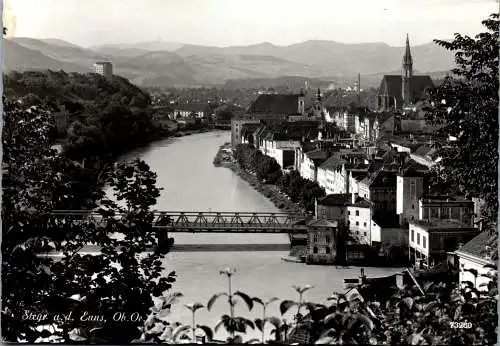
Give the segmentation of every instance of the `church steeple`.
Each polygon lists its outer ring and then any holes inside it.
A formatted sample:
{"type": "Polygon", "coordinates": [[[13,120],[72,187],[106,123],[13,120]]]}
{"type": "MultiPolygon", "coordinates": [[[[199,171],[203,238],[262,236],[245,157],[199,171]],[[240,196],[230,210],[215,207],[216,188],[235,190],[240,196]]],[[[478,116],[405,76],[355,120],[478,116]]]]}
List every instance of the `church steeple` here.
{"type": "Polygon", "coordinates": [[[411,80],[413,72],[413,64],[408,34],[407,33],[405,52],[403,57],[402,68],[402,96],[404,105],[408,105],[412,103],[411,96],[412,94],[411,89],[411,80]]]}
{"type": "Polygon", "coordinates": [[[409,39],[409,37],[407,33],[406,40],[406,44],[405,53],[403,59],[403,68],[405,65],[410,67],[411,70],[413,62],[412,59],[410,46],[409,39]]]}

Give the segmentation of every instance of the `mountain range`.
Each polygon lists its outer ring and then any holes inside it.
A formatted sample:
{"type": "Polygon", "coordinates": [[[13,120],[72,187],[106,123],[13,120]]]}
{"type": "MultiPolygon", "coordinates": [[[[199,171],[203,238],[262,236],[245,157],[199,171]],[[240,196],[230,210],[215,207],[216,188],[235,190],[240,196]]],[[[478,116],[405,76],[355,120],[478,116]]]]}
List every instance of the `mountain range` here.
{"type": "MultiPolygon", "coordinates": [[[[176,86],[217,85],[251,79],[272,79],[284,76],[313,78],[340,84],[347,83],[352,84],[359,72],[362,77],[364,87],[377,85],[384,73],[398,73],[402,61],[403,47],[393,47],[383,43],[370,43],[348,44],[331,41],[308,41],[287,46],[277,46],[267,42],[255,45],[222,47],[203,46],[160,41],[145,42],[134,44],[112,44],[86,48],[58,39],[39,39],[18,37],[4,40],[4,59],[3,66],[5,71],[18,70],[17,71],[50,69],[84,73],[91,72],[93,63],[99,60],[108,60],[113,62],[115,73],[129,79],[132,83],[142,86],[158,86],[163,87],[176,86]]],[[[434,43],[412,46],[414,68],[420,72],[442,75],[453,67],[454,55],[434,43]]]]}

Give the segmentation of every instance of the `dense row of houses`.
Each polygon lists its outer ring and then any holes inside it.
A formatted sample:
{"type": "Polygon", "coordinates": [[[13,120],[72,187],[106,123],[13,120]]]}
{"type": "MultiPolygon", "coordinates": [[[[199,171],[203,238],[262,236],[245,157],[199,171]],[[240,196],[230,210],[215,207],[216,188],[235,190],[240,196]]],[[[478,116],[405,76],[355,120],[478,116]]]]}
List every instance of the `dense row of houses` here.
{"type": "MultiPolygon", "coordinates": [[[[303,92],[289,95],[269,94],[259,95],[244,116],[233,119],[231,125],[233,146],[243,143],[252,145],[263,153],[275,159],[285,173],[295,169],[303,178],[316,182],[325,189],[326,196],[316,201],[315,220],[309,224],[307,263],[325,263],[363,263],[379,258],[390,258],[396,252],[415,267],[428,268],[447,260],[450,255],[457,256],[462,270],[487,263],[492,263],[490,259],[481,258],[470,243],[479,242],[485,237],[480,228],[480,201],[469,199],[459,195],[445,195],[441,191],[432,189],[427,174],[439,160],[435,144],[448,145],[454,137],[440,138],[435,135],[436,127],[425,120],[425,102],[419,98],[425,88],[433,85],[427,78],[418,78],[418,91],[411,83],[411,57],[407,46],[404,61],[405,76],[398,80],[404,84],[399,89],[403,94],[395,98],[390,93],[388,82],[396,78],[384,77],[381,87],[386,94],[381,99],[381,107],[374,111],[352,105],[346,108],[323,108],[319,89],[313,105],[305,105],[303,92]],[[395,103],[401,103],[400,107],[395,107],[395,103]]],[[[460,274],[465,281],[466,274],[460,274]]]]}

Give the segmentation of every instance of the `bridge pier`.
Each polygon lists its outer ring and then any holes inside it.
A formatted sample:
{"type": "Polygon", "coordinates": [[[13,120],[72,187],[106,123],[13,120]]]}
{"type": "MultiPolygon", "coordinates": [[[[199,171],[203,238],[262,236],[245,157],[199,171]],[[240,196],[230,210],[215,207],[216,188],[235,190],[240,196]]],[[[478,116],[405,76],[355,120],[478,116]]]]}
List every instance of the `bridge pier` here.
{"type": "Polygon", "coordinates": [[[156,249],[160,254],[164,254],[168,253],[170,249],[174,242],[174,239],[168,237],[168,233],[165,229],[161,229],[157,231],[156,230],[157,244],[157,249],[156,249]]]}

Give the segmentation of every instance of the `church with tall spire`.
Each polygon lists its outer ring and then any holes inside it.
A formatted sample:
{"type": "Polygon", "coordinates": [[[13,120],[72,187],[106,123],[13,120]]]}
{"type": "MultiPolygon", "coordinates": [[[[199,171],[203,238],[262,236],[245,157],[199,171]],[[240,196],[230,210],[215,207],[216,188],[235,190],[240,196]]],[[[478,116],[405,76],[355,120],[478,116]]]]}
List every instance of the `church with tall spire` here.
{"type": "Polygon", "coordinates": [[[402,68],[401,75],[385,75],[382,80],[376,96],[376,109],[379,111],[394,111],[403,109],[409,107],[424,97],[426,89],[434,87],[432,80],[429,75],[413,75],[413,61],[408,33],[406,37],[406,43],[402,63],[402,68]]]}

